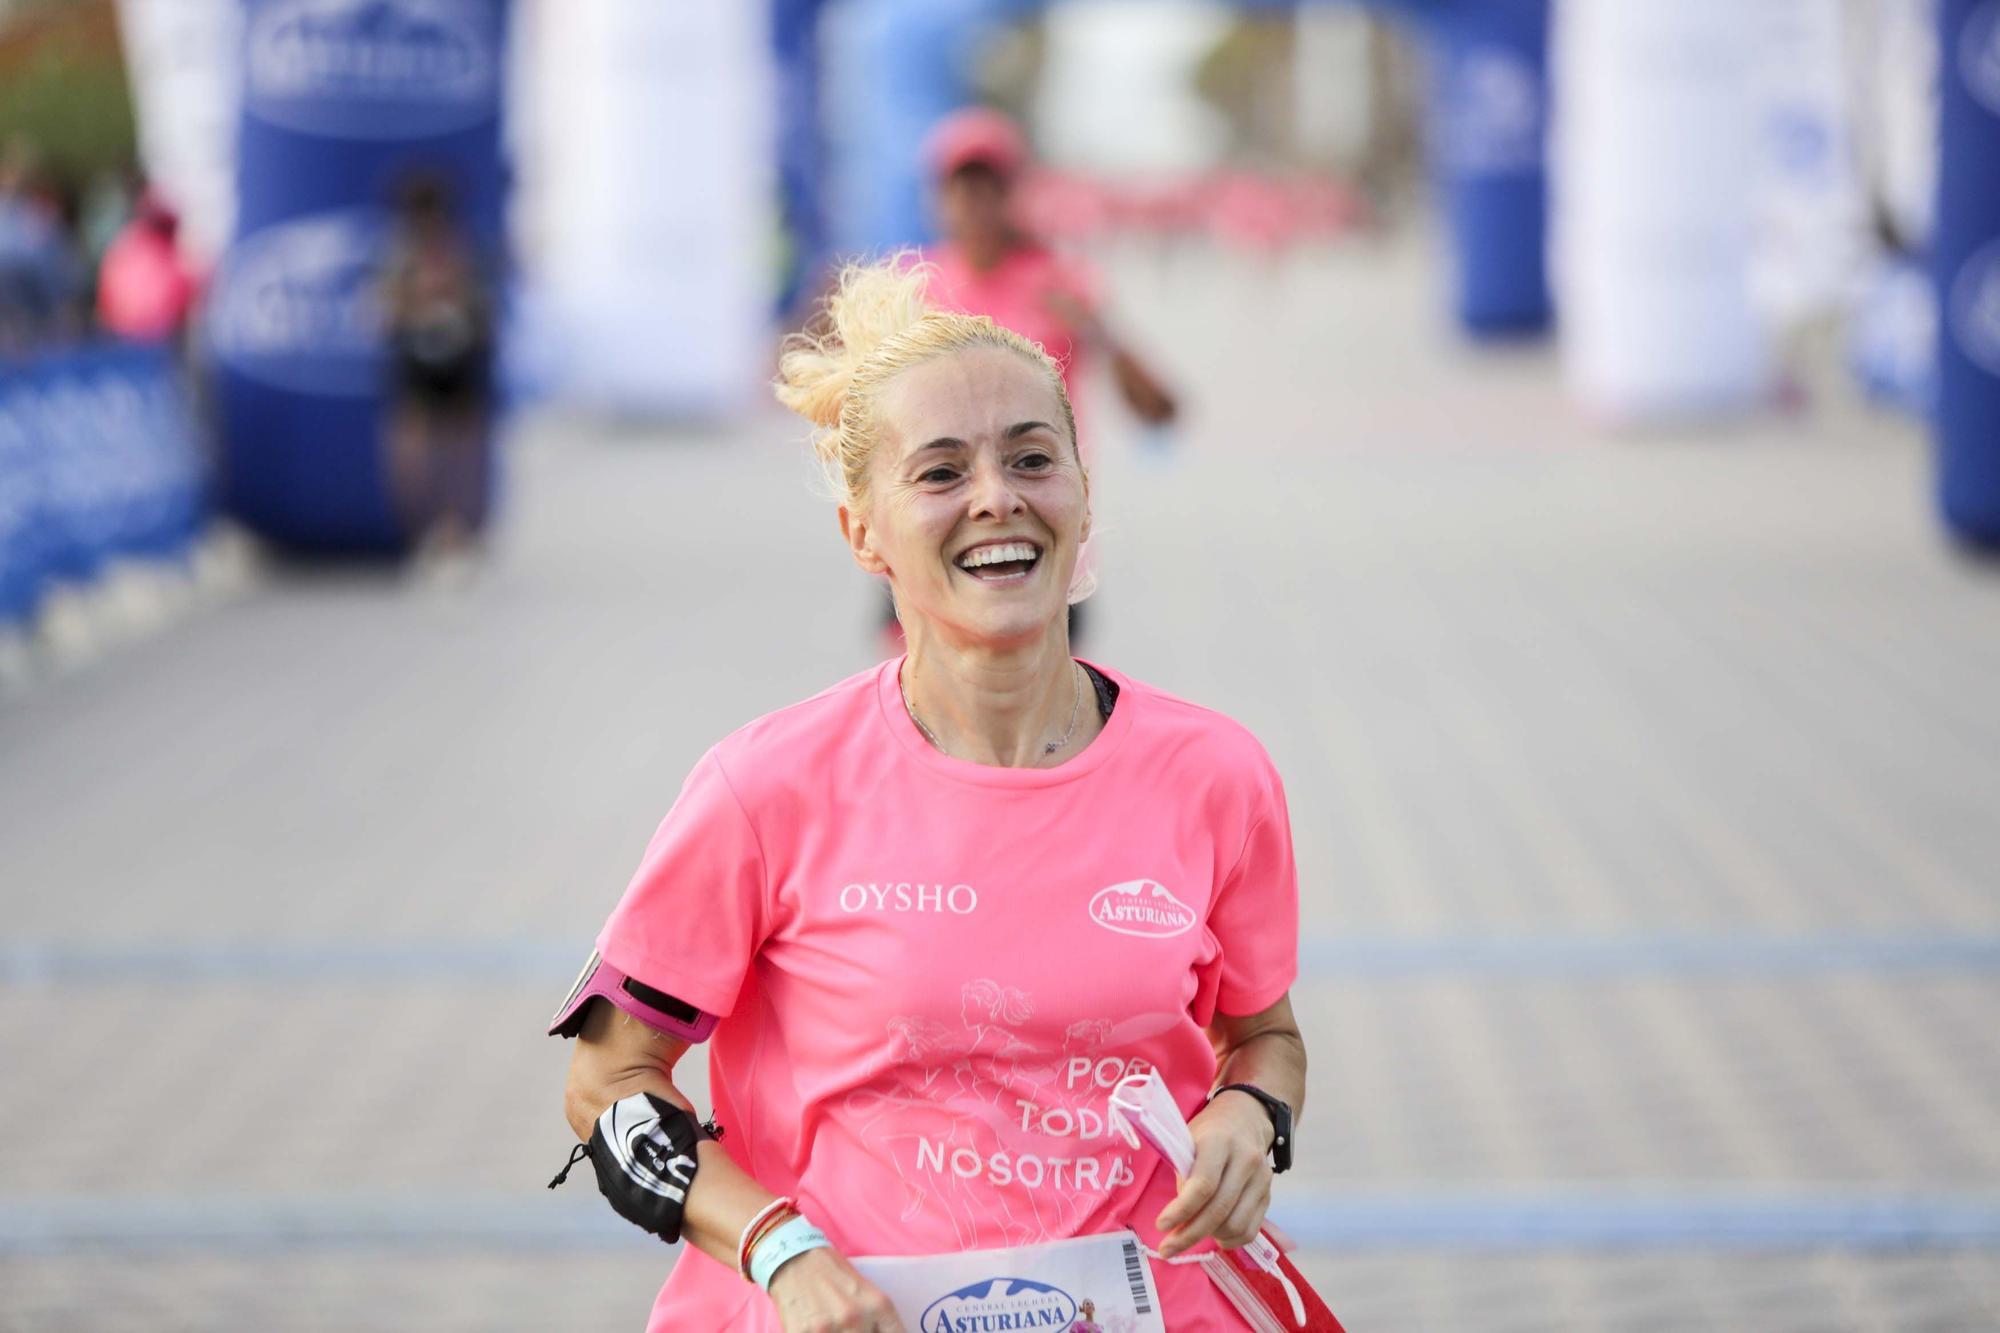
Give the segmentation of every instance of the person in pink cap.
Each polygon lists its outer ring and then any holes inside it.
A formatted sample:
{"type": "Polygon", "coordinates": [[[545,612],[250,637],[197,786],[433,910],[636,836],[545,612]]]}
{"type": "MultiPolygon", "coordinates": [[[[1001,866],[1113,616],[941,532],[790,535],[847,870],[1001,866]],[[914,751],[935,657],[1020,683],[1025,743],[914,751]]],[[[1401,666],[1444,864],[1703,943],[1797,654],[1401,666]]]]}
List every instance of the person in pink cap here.
{"type": "Polygon", "coordinates": [[[1026,141],[1011,118],[988,108],[967,108],[948,116],[932,130],[924,148],[943,238],[923,252],[934,271],[929,291],[931,301],[943,310],[986,315],[1042,347],[1060,366],[1073,401],[1083,368],[1092,358],[1103,357],[1124,403],[1143,421],[1154,426],[1169,423],[1177,414],[1176,400],[1163,381],[1108,329],[1101,315],[1100,282],[1080,260],[1057,254],[1022,228],[1014,208],[1014,188],[1031,161],[1026,141]]]}
{"type": "MultiPolygon", "coordinates": [[[[932,128],[923,152],[935,192],[935,208],[943,237],[920,256],[929,272],[928,301],[939,310],[988,317],[1042,348],[1058,365],[1073,403],[1089,363],[1102,358],[1126,407],[1149,426],[1166,426],[1179,414],[1176,399],[1160,377],[1111,332],[1101,313],[1102,299],[1098,278],[1083,261],[1057,253],[1022,226],[1015,209],[1015,186],[1031,162],[1027,143],[1014,121],[996,110],[974,107],[952,113],[932,128]]],[[[885,650],[892,654],[901,650],[902,629],[891,613],[882,623],[885,650]]],[[[1071,635],[1082,638],[1084,614],[1080,605],[1071,612],[1071,635]]],[[[1087,581],[1095,561],[1087,551],[1084,560],[1087,581]]]]}
{"type": "Polygon", "coordinates": [[[657,1299],[648,1329],[913,1333],[923,1308],[892,1301],[882,1255],[901,1273],[935,1255],[994,1276],[951,1281],[952,1327],[1018,1327],[1027,1301],[1052,1320],[1124,1289],[1175,1333],[1235,1333],[1248,1327],[1202,1258],[1257,1237],[1304,1092],[1306,1055],[1288,995],[1297,970],[1297,883],[1283,784],[1260,743],[1230,719],[1071,653],[1065,614],[1091,522],[1089,477],[1059,364],[1042,348],[992,320],[928,306],[924,271],[893,260],[847,269],[812,334],[794,335],[780,363],[778,397],[813,423],[847,552],[861,570],[887,580],[908,631],[907,652],[729,734],[696,763],[550,1030],[575,1037],[564,1107],[600,1188],[618,1212],[664,1238],[686,1241],[657,1299]],[[1114,1131],[1107,1100],[1118,1080],[1153,1072],[1170,1092],[1197,1145],[1188,1179],[1114,1131]],[[712,1119],[694,1107],[676,1070],[690,1044],[707,1041],[712,1119]],[[1064,1299],[1044,1262],[1054,1249],[1088,1270],[1064,1299]]]}
{"type": "Polygon", "coordinates": [[[177,244],[179,215],[150,187],[141,194],[131,220],[119,232],[106,251],[98,272],[97,313],[100,327],[114,337],[149,342],[177,341],[183,336],[198,296],[199,284],[177,244]]]}

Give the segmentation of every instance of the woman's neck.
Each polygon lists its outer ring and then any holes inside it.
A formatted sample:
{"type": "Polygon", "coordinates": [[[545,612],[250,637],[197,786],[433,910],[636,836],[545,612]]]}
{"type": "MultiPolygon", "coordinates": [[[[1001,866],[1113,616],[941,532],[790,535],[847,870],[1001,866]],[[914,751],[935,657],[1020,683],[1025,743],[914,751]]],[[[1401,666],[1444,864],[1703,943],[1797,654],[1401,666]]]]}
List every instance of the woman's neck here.
{"type": "Polygon", "coordinates": [[[906,705],[938,748],[952,757],[997,767],[1046,767],[1060,764],[1081,751],[1103,726],[1082,671],[1071,659],[1066,626],[1058,623],[1042,641],[1011,649],[970,648],[942,642],[930,635],[913,634],[900,676],[906,705]]]}
{"type": "Polygon", "coordinates": [[[958,243],[959,254],[975,272],[985,274],[993,272],[1016,250],[1023,246],[1024,238],[1016,229],[1009,227],[993,233],[961,238],[958,243]]]}

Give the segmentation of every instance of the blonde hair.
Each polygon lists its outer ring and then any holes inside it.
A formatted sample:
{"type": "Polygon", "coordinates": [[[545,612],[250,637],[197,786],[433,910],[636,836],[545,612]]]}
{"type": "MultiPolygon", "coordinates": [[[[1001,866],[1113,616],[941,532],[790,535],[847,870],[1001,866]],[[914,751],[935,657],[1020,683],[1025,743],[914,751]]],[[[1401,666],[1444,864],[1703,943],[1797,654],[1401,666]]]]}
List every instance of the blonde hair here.
{"type": "Polygon", "coordinates": [[[1078,449],[1074,415],[1058,364],[1037,344],[985,316],[948,313],[927,306],[926,287],[934,270],[908,251],[875,262],[846,264],[821,314],[807,329],[786,338],[775,387],[777,399],[816,426],[812,444],[832,490],[843,503],[855,508],[866,502],[869,463],[881,434],[874,401],[881,387],[902,372],[940,356],[979,347],[1007,348],[1043,370],[1058,398],[1072,449],[1078,449]]]}

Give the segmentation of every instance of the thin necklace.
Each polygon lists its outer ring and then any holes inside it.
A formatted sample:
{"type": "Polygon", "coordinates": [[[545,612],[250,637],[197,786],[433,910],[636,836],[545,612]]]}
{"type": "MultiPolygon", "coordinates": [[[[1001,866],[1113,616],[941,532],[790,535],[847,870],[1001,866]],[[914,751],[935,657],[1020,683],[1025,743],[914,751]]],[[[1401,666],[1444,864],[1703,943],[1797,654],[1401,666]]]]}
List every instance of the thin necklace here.
{"type": "MultiPolygon", "coordinates": [[[[1072,673],[1074,689],[1072,712],[1067,728],[1060,738],[1045,743],[1043,755],[1053,754],[1068,744],[1072,737],[1080,714],[1081,690],[1081,668],[1072,660],[1072,673]]],[[[950,752],[919,716],[912,703],[899,671],[898,680],[899,690],[908,715],[929,743],[938,751],[949,756],[950,752]]]]}

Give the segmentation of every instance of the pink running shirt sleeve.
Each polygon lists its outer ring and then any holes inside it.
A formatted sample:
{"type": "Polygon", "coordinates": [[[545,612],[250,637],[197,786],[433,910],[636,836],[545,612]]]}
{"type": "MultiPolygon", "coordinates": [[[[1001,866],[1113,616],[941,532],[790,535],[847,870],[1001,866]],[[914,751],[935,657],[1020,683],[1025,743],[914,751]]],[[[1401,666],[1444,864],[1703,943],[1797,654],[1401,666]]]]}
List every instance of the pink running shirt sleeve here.
{"type": "Polygon", "coordinates": [[[1257,812],[1236,865],[1219,888],[1207,925],[1221,947],[1221,973],[1215,1006],[1222,1013],[1238,1016],[1260,1013],[1285,996],[1297,975],[1298,911],[1297,877],[1286,800],[1281,780],[1265,758],[1262,808],[1257,812]]]}
{"type": "Polygon", "coordinates": [[[726,1016],[732,1011],[750,963],[770,931],[770,911],[761,847],[713,750],[694,767],[680,795],[651,840],[642,863],[597,940],[598,951],[621,971],[713,1015],[726,1016]]]}

